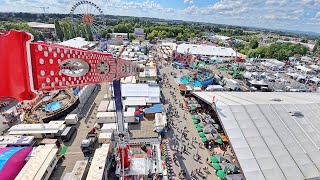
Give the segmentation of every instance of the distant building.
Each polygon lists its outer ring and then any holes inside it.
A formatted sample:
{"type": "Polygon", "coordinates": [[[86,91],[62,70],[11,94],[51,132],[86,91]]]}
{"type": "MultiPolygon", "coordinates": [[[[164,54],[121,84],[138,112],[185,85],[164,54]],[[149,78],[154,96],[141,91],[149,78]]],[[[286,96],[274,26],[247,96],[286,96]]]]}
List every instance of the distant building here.
{"type": "Polygon", "coordinates": [[[214,35],[212,36],[213,40],[225,42],[230,40],[233,38],[229,37],[220,35],[214,35]]]}
{"type": "Polygon", "coordinates": [[[129,40],[128,33],[110,33],[110,38],[114,40],[121,40],[125,41],[129,40]]]}
{"type": "Polygon", "coordinates": [[[30,23],[26,23],[33,29],[36,30],[48,35],[49,34],[54,35],[55,33],[55,25],[53,24],[42,23],[36,22],[28,22],[30,23]]]}
{"type": "Polygon", "coordinates": [[[53,24],[42,23],[36,22],[28,22],[27,24],[32,28],[36,30],[43,31],[43,30],[47,30],[54,31],[55,29],[55,25],[53,24]]]}
{"type": "Polygon", "coordinates": [[[128,41],[129,40],[128,33],[110,33],[110,38],[107,43],[110,45],[122,45],[126,42],[124,41],[128,41]]]}
{"type": "Polygon", "coordinates": [[[134,34],[136,38],[136,39],[141,40],[145,40],[145,36],[144,29],[142,28],[135,28],[134,30],[134,34]]]}

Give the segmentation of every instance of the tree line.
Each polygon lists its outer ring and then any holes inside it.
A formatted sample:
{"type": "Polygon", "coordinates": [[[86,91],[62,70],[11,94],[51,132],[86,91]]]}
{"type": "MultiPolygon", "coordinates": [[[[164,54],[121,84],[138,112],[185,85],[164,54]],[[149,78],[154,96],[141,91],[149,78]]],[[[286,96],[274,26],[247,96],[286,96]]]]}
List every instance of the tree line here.
{"type": "Polygon", "coordinates": [[[258,58],[256,57],[265,58],[272,58],[284,61],[288,60],[289,57],[299,57],[306,56],[308,53],[308,48],[303,45],[299,44],[286,43],[278,42],[271,43],[270,45],[260,46],[257,40],[252,40],[248,43],[250,44],[237,43],[233,45],[236,50],[246,55],[251,58],[258,58]]]}
{"type": "Polygon", "coordinates": [[[60,22],[57,20],[54,21],[56,33],[57,38],[61,41],[71,39],[77,37],[82,37],[89,41],[93,41],[94,39],[92,30],[89,24],[83,25],[84,24],[73,23],[72,25],[71,21],[62,21],[60,22]]]}

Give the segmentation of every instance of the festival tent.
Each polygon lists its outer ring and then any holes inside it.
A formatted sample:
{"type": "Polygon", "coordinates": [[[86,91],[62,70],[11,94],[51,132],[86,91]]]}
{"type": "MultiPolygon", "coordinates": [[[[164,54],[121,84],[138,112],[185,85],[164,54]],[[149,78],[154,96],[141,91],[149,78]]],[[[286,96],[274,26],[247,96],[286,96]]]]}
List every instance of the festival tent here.
{"type": "Polygon", "coordinates": [[[205,134],[205,137],[209,140],[213,140],[215,138],[211,135],[213,134],[205,134]]]}
{"type": "Polygon", "coordinates": [[[221,179],[225,178],[226,175],[224,171],[222,170],[218,170],[217,172],[217,176],[221,179]]]}

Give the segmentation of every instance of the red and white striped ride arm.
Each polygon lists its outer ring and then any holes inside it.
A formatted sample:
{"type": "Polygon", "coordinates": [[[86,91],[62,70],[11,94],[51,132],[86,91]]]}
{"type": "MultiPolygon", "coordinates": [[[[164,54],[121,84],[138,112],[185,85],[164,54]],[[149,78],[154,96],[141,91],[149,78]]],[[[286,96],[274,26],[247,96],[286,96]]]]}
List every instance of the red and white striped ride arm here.
{"type": "Polygon", "coordinates": [[[4,100],[13,98],[19,100],[30,100],[36,97],[37,91],[49,91],[90,84],[95,84],[104,82],[108,82],[125,77],[134,75],[140,72],[140,68],[135,64],[129,61],[113,58],[112,54],[108,54],[94,51],[80,49],[44,42],[32,42],[33,36],[26,32],[12,31],[1,31],[0,38],[0,86],[0,99],[4,100]]]}

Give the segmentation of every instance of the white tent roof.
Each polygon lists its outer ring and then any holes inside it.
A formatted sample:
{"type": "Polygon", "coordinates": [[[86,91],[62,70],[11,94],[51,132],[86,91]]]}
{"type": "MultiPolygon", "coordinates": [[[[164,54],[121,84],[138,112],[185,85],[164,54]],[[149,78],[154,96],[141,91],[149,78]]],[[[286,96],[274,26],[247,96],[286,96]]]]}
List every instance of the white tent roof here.
{"type": "Polygon", "coordinates": [[[121,85],[122,89],[122,96],[125,97],[160,97],[160,89],[159,85],[138,84],[137,84],[123,84],[121,85]]]}
{"type": "Polygon", "coordinates": [[[87,41],[83,38],[81,37],[77,37],[72,39],[59,43],[61,45],[68,46],[76,48],[82,48],[86,46],[92,46],[93,43],[87,41]]]}
{"type": "Polygon", "coordinates": [[[315,93],[293,93],[277,92],[267,93],[259,92],[249,93],[227,92],[194,92],[193,94],[210,104],[214,95],[217,99],[216,106],[218,116],[233,148],[243,172],[247,180],[268,179],[293,179],[297,180],[316,178],[320,178],[320,153],[319,149],[320,145],[320,109],[320,96],[315,93]],[[299,111],[303,116],[293,116],[293,112],[299,111]]]}
{"type": "Polygon", "coordinates": [[[220,47],[205,45],[187,44],[179,44],[177,48],[177,52],[180,53],[184,54],[188,52],[194,55],[199,55],[216,56],[220,56],[229,57],[236,56],[236,52],[231,48],[220,47]]]}

